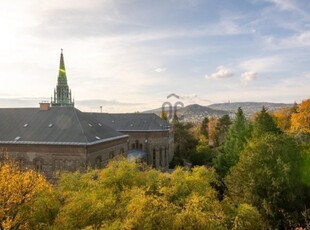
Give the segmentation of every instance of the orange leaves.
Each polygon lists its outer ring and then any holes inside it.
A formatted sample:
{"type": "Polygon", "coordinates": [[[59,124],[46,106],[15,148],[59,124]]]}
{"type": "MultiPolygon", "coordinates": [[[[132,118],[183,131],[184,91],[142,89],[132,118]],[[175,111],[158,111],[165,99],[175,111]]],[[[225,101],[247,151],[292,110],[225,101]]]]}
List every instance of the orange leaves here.
{"type": "Polygon", "coordinates": [[[297,111],[297,112],[292,114],[291,121],[291,132],[295,133],[299,133],[310,134],[310,98],[306,100],[305,100],[298,106],[297,111]]]}

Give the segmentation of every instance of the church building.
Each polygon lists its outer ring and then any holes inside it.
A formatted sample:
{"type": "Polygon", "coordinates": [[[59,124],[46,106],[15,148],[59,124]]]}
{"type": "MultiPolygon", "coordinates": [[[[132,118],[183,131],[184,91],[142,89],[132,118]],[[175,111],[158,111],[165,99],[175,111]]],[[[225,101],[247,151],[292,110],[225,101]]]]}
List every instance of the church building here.
{"type": "Polygon", "coordinates": [[[154,114],[140,113],[109,114],[105,113],[92,113],[82,112],[75,108],[70,89],[68,85],[63,53],[61,51],[60,64],[57,85],[51,102],[41,102],[39,108],[0,108],[0,157],[8,157],[19,163],[23,167],[32,168],[45,174],[47,178],[53,178],[58,171],[68,171],[83,170],[88,166],[95,168],[102,168],[113,158],[118,155],[124,155],[135,159],[140,158],[155,168],[166,170],[173,156],[173,133],[169,123],[154,114]]]}

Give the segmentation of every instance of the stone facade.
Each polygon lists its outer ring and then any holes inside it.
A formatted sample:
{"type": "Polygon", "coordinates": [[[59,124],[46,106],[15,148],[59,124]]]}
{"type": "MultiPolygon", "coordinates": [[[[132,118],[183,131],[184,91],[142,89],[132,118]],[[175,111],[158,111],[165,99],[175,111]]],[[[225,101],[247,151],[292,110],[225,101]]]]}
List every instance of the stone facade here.
{"type": "Polygon", "coordinates": [[[121,154],[124,155],[127,151],[127,138],[123,138],[121,139],[89,146],[69,145],[46,145],[2,144],[0,146],[2,157],[7,157],[17,162],[22,167],[36,170],[42,172],[48,178],[53,178],[56,173],[63,171],[77,171],[75,170],[85,171],[86,167],[89,166],[95,168],[102,168],[113,158],[121,154]]]}
{"type": "Polygon", "coordinates": [[[172,128],[171,130],[159,131],[148,131],[150,132],[145,131],[123,132],[129,136],[128,145],[128,149],[138,149],[146,153],[147,153],[147,164],[151,165],[155,168],[160,169],[168,169],[169,163],[172,159],[174,151],[174,142],[172,128]]]}

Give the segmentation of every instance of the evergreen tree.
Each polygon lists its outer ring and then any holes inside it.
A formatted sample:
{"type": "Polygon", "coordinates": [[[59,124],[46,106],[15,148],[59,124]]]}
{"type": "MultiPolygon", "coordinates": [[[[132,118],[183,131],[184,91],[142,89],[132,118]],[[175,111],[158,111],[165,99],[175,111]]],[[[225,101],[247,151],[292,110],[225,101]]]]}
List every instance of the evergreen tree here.
{"type": "Polygon", "coordinates": [[[264,106],[261,111],[257,116],[255,119],[254,125],[253,128],[253,137],[257,138],[266,133],[271,133],[280,134],[281,132],[282,131],[278,128],[276,123],[273,118],[267,111],[264,106]]]}
{"type": "Polygon", "coordinates": [[[215,168],[219,175],[223,177],[228,173],[229,169],[237,163],[239,159],[239,156],[244,147],[248,138],[249,138],[251,132],[251,128],[250,124],[247,120],[241,108],[239,107],[237,112],[236,117],[229,129],[227,134],[225,143],[222,149],[215,160],[215,168]]]}
{"type": "Polygon", "coordinates": [[[223,144],[224,143],[226,134],[231,124],[231,120],[229,116],[230,115],[223,115],[218,121],[217,126],[216,124],[216,128],[218,135],[218,139],[217,141],[219,145],[223,144]]]}

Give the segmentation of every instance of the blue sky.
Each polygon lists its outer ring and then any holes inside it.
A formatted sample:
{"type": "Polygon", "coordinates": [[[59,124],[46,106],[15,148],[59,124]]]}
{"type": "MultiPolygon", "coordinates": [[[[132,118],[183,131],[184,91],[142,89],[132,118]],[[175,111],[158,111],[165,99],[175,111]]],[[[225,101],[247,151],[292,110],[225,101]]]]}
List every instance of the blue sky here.
{"type": "Polygon", "coordinates": [[[161,106],[168,94],[175,93],[180,96],[185,105],[195,103],[205,105],[213,103],[243,101],[299,102],[309,97],[310,84],[310,1],[306,0],[173,0],[113,0],[46,1],[34,0],[22,1],[10,0],[1,2],[0,15],[1,34],[0,39],[0,107],[37,106],[39,101],[49,99],[56,84],[58,71],[60,49],[63,47],[69,85],[76,100],[76,106],[82,110],[95,111],[102,105],[105,112],[126,112],[141,111],[161,106]]]}

